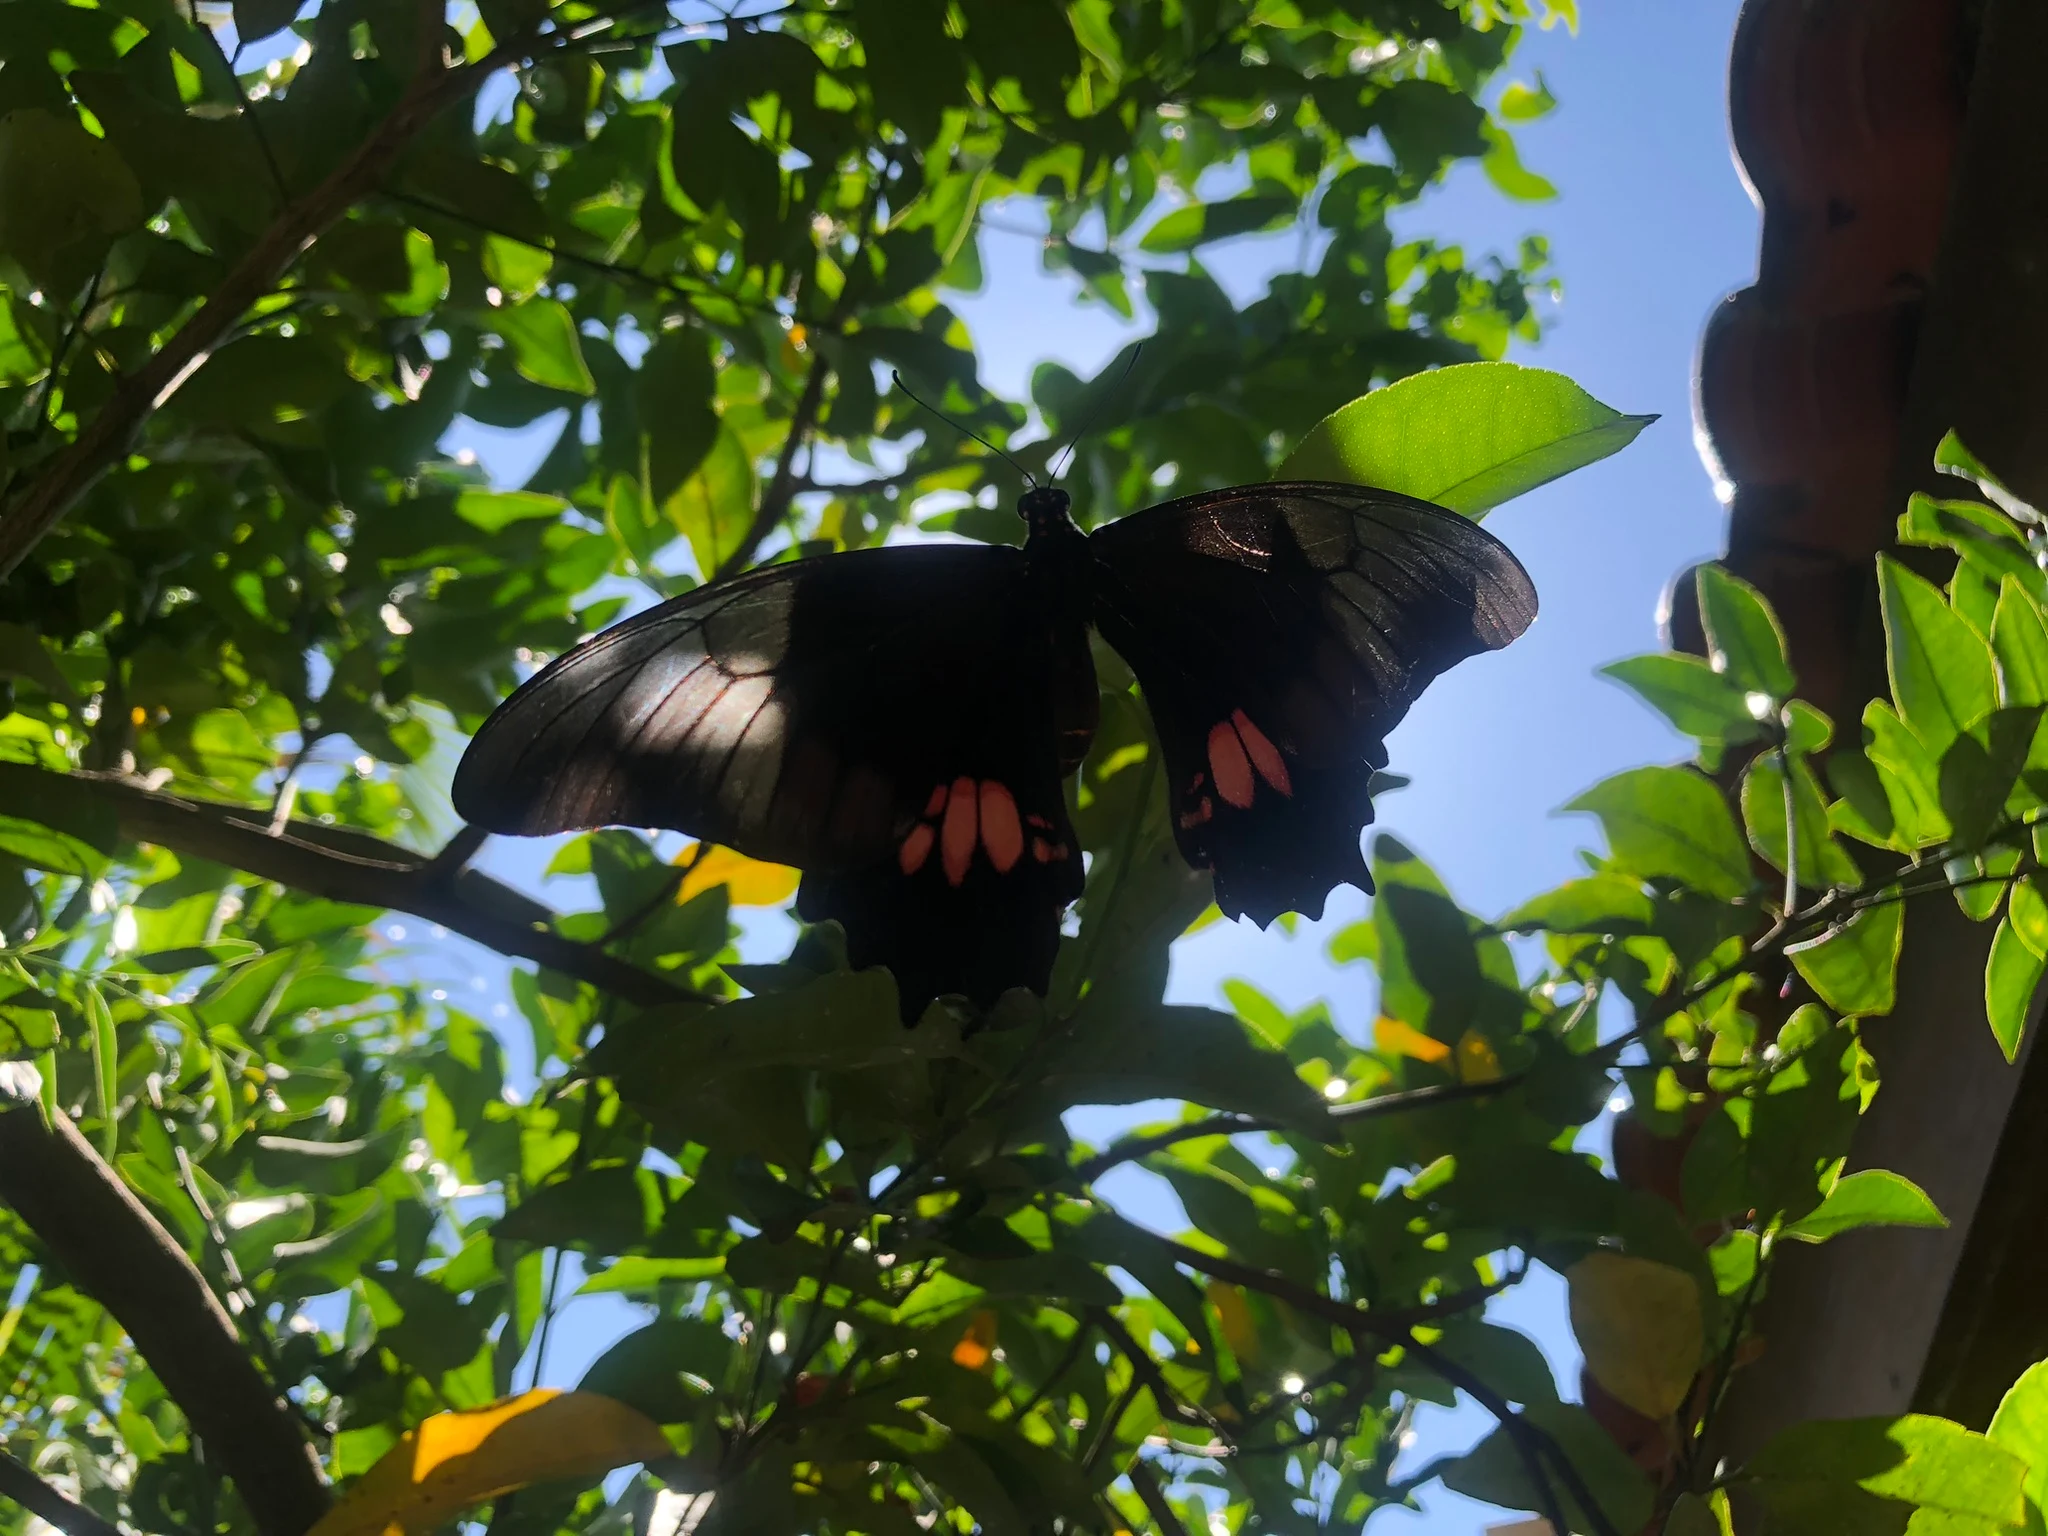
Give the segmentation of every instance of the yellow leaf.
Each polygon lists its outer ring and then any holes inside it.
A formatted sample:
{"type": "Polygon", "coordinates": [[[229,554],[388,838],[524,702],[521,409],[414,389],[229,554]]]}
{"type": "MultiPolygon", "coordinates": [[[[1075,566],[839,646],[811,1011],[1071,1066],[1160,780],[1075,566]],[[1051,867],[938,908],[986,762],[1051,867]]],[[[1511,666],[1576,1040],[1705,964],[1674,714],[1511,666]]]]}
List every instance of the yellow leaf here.
{"type": "Polygon", "coordinates": [[[483,1408],[435,1414],[410,1431],[366,1472],[313,1528],[308,1536],[414,1536],[437,1528],[465,1509],[537,1482],[598,1474],[620,1466],[668,1457],[672,1449],[657,1425],[632,1408],[600,1394],[537,1389],[483,1408]]]}
{"type": "Polygon", "coordinates": [[[1207,1298],[1217,1314],[1224,1341],[1241,1362],[1248,1364],[1254,1361],[1259,1351],[1258,1330],[1243,1291],[1235,1285],[1213,1280],[1206,1285],[1207,1298]]]}
{"type": "MultiPolygon", "coordinates": [[[[679,905],[708,889],[721,884],[727,886],[729,904],[736,906],[780,906],[796,892],[801,872],[791,867],[754,860],[729,848],[714,846],[690,869],[677,894],[679,905]]],[[[696,845],[690,845],[675,859],[678,864],[687,862],[695,853],[696,845]]]]}
{"type": "Polygon", "coordinates": [[[1202,931],[1222,919],[1220,908],[1213,902],[1190,923],[1181,936],[1186,937],[1202,931]]]}
{"type": "Polygon", "coordinates": [[[951,1358],[955,1364],[970,1370],[980,1370],[990,1361],[997,1336],[998,1318],[992,1310],[982,1309],[973,1315],[966,1330],[952,1351],[951,1358]]]}
{"type": "Polygon", "coordinates": [[[1490,1082],[1497,1080],[1501,1075],[1498,1056],[1488,1040],[1475,1028],[1468,1028],[1460,1038],[1457,1048],[1458,1071],[1461,1081],[1469,1083],[1490,1082]]]}
{"type": "Polygon", "coordinates": [[[1374,1048],[1382,1053],[1407,1057],[1429,1064],[1445,1062],[1451,1055],[1450,1046],[1388,1016],[1379,1016],[1374,1027],[1374,1048]]]}
{"type": "Polygon", "coordinates": [[[1586,1256],[1567,1271],[1570,1318],[1590,1372],[1610,1395],[1650,1419],[1664,1420],[1680,1407],[1701,1363],[1705,1345],[1700,1295],[1695,1279],[1676,1268],[1602,1249],[1586,1256]]]}

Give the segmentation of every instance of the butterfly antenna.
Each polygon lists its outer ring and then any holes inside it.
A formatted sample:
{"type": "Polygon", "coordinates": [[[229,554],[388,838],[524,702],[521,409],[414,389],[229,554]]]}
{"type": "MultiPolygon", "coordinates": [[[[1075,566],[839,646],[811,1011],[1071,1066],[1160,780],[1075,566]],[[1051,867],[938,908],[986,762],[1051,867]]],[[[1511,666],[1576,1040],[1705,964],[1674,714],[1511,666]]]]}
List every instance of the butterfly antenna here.
{"type": "Polygon", "coordinates": [[[1100,397],[1083,420],[1083,426],[1061,456],[1061,466],[1050,473],[1052,480],[1056,484],[1078,447],[1079,442],[1085,439],[1099,418],[1102,410],[1112,396],[1122,389],[1128,379],[1143,348],[1142,342],[1133,348],[1129,359],[1115,386],[1100,397]]]}
{"type": "Polygon", "coordinates": [[[973,430],[922,399],[904,383],[898,371],[892,370],[891,377],[895,386],[915,403],[957,431],[980,444],[1015,468],[1033,489],[1037,489],[1037,481],[1030,471],[1007,452],[973,430]]]}

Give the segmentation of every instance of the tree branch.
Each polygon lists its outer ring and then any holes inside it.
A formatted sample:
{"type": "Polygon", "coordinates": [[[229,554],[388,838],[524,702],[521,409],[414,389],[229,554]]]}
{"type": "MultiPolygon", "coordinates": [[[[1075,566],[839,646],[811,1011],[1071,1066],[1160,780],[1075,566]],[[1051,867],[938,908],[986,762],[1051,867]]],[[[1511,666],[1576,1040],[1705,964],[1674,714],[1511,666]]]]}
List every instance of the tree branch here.
{"type": "Polygon", "coordinates": [[[413,81],[393,109],[344,163],[310,194],[287,207],[177,332],[140,370],[126,378],[66,449],[52,457],[0,517],[0,581],[5,579],[33,547],[128,449],[147,419],[231,336],[250,307],[269,292],[306,247],[378,183],[408,145],[440,112],[470,94],[495,70],[522,57],[533,47],[530,36],[507,43],[472,65],[443,68],[444,0],[417,0],[421,56],[413,81]]]}
{"type": "Polygon", "coordinates": [[[89,1509],[69,1499],[41,1479],[27,1465],[0,1449],[0,1496],[11,1500],[67,1536],[121,1536],[119,1529],[89,1509]]]}
{"type": "Polygon", "coordinates": [[[815,351],[803,389],[791,418],[789,430],[770,482],[741,544],[718,567],[710,579],[720,580],[744,570],[752,561],[755,553],[786,516],[797,489],[795,462],[798,451],[809,437],[822,406],[824,386],[829,369],[823,350],[815,351]]]}
{"type": "MultiPolygon", "coordinates": [[[[1185,1141],[1213,1136],[1288,1129],[1287,1123],[1277,1119],[1234,1113],[1219,1113],[1150,1134],[1125,1138],[1075,1166],[1073,1175],[1084,1184],[1097,1180],[1113,1168],[1185,1141]]],[[[1329,1112],[1331,1118],[1345,1124],[1461,1100],[1494,1096],[1520,1085],[1523,1076],[1516,1074],[1482,1082],[1436,1085],[1333,1107],[1329,1112]]]]}
{"type": "Polygon", "coordinates": [[[368,834],[296,820],[275,836],[262,809],[186,799],[145,789],[118,775],[83,772],[61,774],[23,764],[0,762],[0,803],[61,814],[67,808],[113,812],[122,835],[219,862],[325,899],[403,912],[437,924],[507,956],[531,960],[626,1000],[648,1006],[715,999],[606,953],[601,947],[565,938],[548,927],[549,909],[476,870],[464,869],[449,879],[435,862],[368,834]]]}
{"type": "Polygon", "coordinates": [[[1126,1469],[1126,1474],[1140,1500],[1163,1536],[1186,1536],[1186,1528],[1176,1515],[1151,1469],[1141,1458],[1134,1458],[1126,1469]]]}
{"type": "Polygon", "coordinates": [[[39,1102],[0,1106],[0,1200],[12,1207],[76,1284],[119,1322],[218,1463],[235,1482],[261,1536],[303,1536],[330,1505],[317,1458],[294,1413],[278,1397],[244,1350],[230,1320],[193,1263],[61,1113],[46,1124],[39,1102]]]}

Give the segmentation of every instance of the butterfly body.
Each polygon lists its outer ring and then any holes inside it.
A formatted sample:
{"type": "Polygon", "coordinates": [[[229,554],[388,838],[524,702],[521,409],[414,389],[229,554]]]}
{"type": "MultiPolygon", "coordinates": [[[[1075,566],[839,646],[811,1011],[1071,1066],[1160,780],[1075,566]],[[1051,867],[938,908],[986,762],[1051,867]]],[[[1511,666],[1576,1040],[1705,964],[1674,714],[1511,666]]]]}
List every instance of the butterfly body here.
{"type": "Polygon", "coordinates": [[[1372,815],[1367,782],[1386,761],[1384,738],[1429,680],[1464,656],[1509,643],[1535,616],[1534,590],[1506,548],[1466,520],[1424,502],[1364,488],[1304,481],[1199,494],[1085,533],[1072,522],[1065,493],[1041,487],[1023,497],[1024,546],[889,546],[767,567],[687,594],[619,624],[544,668],[486,721],[458,769],[453,798],[466,819],[494,831],[531,834],[611,824],[673,827],[804,871],[798,914],[843,923],[854,965],[888,964],[911,1018],[935,995],[958,992],[985,1006],[1011,985],[1044,991],[1057,949],[1060,915],[1082,890],[1082,859],[1063,789],[1085,755],[1098,720],[1091,626],[1132,666],[1161,739],[1176,841],[1190,865],[1213,870],[1221,909],[1265,922],[1289,909],[1319,915],[1333,885],[1370,886],[1358,839],[1372,815]]]}

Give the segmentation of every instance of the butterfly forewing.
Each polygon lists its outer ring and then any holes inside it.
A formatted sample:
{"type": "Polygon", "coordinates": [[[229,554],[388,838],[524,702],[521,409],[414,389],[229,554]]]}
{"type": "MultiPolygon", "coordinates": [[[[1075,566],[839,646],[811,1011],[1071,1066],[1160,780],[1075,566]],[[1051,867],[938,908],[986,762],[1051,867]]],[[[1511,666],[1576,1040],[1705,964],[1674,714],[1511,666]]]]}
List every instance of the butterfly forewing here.
{"type": "Polygon", "coordinates": [[[1537,599],[1525,571],[1500,542],[1457,514],[1395,493],[1337,484],[1280,482],[1184,497],[1096,531],[1096,625],[1137,674],[1165,748],[1178,844],[1191,865],[1213,868],[1221,910],[1265,922],[1290,909],[1319,917],[1329,889],[1344,882],[1371,889],[1358,841],[1372,814],[1367,788],[1373,769],[1386,765],[1384,738],[1431,680],[1463,658],[1508,644],[1534,620],[1537,599]]]}
{"type": "Polygon", "coordinates": [[[1059,730],[1078,716],[1074,701],[1054,696],[1085,687],[1084,714],[1092,719],[1093,676],[1078,677],[1045,621],[1022,554],[1010,549],[952,546],[872,550],[779,566],[686,595],[626,621],[559,659],[514,694],[478,733],[455,778],[454,801],[467,820],[494,831],[532,834],[616,824],[674,828],[806,871],[798,905],[805,918],[841,920],[855,965],[890,964],[911,1014],[938,992],[961,992],[987,1003],[1009,985],[1045,986],[1061,911],[1079,887],[1079,860],[1060,789],[1059,730]]]}

